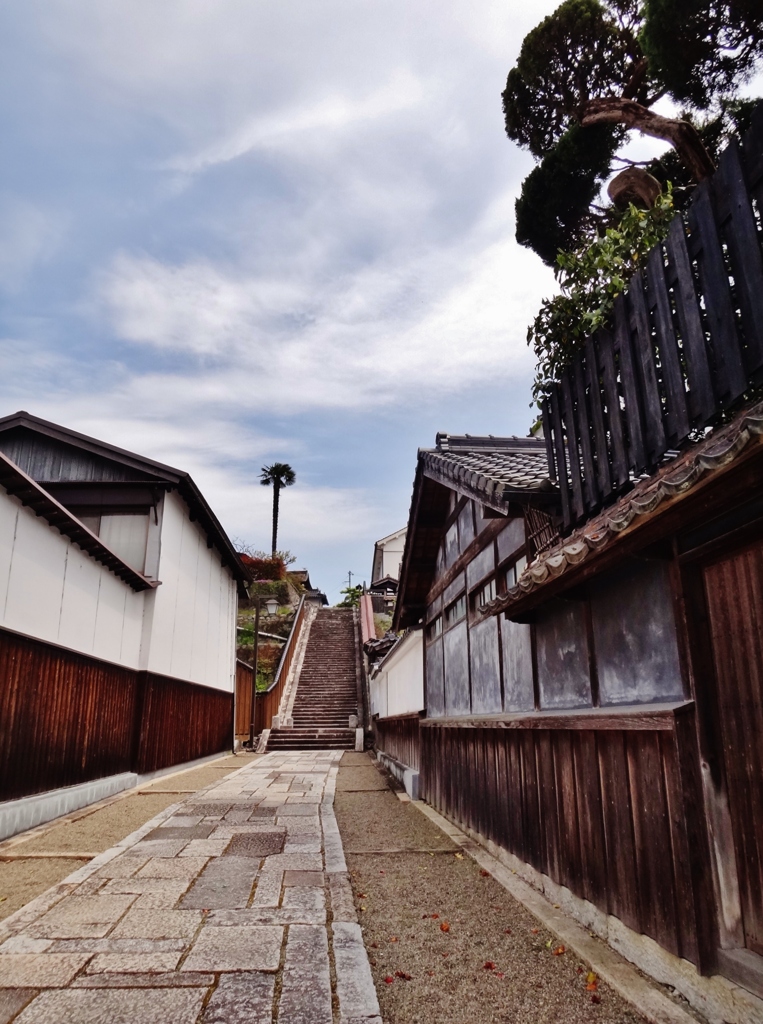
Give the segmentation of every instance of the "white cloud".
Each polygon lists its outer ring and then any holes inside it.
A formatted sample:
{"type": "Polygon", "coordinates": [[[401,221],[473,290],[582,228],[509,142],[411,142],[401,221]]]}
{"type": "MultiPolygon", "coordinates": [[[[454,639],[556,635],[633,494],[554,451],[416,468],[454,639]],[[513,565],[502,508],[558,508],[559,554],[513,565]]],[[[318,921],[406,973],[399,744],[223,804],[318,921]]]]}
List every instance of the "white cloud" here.
{"type": "Polygon", "coordinates": [[[55,253],[62,239],[65,229],[65,218],[45,210],[33,203],[16,195],[5,193],[0,196],[0,288],[8,292],[15,292],[21,287],[35,268],[50,259],[55,253]]]}

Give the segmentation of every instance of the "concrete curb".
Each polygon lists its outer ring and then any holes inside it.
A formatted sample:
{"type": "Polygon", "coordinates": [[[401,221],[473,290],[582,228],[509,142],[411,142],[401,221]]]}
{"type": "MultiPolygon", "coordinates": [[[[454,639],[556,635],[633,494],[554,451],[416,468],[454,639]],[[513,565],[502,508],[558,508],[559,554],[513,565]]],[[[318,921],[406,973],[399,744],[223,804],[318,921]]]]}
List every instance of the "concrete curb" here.
{"type": "Polygon", "coordinates": [[[645,978],[630,964],[562,912],[463,832],[424,802],[412,801],[413,805],[436,825],[486,871],[547,928],[558,936],[565,946],[590,965],[592,970],[623,998],[629,1002],[652,1024],[697,1024],[698,1018],[684,1010],[645,978]]]}

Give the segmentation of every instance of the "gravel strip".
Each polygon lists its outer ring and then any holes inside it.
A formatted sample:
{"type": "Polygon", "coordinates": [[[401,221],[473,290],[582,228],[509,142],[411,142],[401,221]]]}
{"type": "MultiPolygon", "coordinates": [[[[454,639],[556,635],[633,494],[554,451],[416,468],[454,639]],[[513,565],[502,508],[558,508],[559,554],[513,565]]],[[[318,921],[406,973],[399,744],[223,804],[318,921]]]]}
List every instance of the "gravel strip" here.
{"type": "Polygon", "coordinates": [[[385,1024],[427,1024],[434,1020],[446,1020],[451,1024],[573,1024],[596,1021],[612,1024],[636,1024],[644,1019],[628,1004],[596,979],[596,989],[589,989],[588,966],[569,953],[560,951],[559,941],[490,876],[482,875],[480,868],[410,804],[401,803],[391,791],[353,793],[352,773],[360,771],[365,782],[371,760],[368,755],[364,766],[355,755],[341,763],[335,810],[344,845],[357,909],[385,1024]],[[384,853],[391,848],[404,852],[384,853]]]}

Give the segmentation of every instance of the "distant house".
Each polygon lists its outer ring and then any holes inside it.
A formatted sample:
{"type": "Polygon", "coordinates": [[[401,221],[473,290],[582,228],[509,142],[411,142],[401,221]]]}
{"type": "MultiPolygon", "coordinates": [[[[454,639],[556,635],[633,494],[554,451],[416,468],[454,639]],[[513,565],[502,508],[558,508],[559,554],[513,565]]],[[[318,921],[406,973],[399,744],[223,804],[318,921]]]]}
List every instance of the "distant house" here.
{"type": "Polygon", "coordinates": [[[406,535],[406,526],[377,541],[374,546],[374,551],[371,578],[371,586],[385,579],[399,580],[406,535]]]}
{"type": "Polygon", "coordinates": [[[228,749],[232,742],[237,592],[242,593],[247,573],[217,519],[189,474],[22,412],[0,419],[0,801],[0,836],[29,821],[14,803],[33,794],[49,794],[31,801],[38,820],[131,784],[139,776],[228,749]]]}

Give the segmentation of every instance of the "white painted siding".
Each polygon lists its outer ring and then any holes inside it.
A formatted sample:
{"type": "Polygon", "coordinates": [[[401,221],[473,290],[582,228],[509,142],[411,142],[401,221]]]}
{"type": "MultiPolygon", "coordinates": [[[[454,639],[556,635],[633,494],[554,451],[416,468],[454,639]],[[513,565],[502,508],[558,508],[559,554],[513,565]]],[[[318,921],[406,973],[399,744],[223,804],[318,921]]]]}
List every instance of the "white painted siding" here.
{"type": "Polygon", "coordinates": [[[206,536],[197,523],[191,522],[185,503],[176,492],[169,492],[164,499],[161,546],[158,575],[161,582],[153,600],[153,612],[150,623],[144,623],[142,663],[148,670],[232,692],[234,684],[235,652],[234,644],[236,585],[228,568],[222,565],[219,552],[207,546],[206,536]]]}
{"type": "Polygon", "coordinates": [[[420,712],[424,707],[423,660],[423,634],[420,629],[407,634],[383,663],[370,682],[372,713],[384,717],[420,712]]]}
{"type": "Polygon", "coordinates": [[[138,668],[140,648],[140,626],[143,613],[144,593],[137,593],[57,530],[0,487],[0,625],[35,638],[132,668],[138,668]]]}

